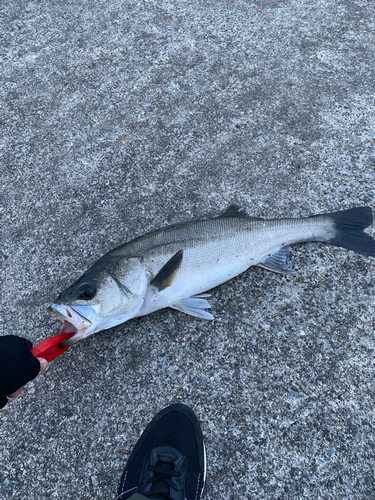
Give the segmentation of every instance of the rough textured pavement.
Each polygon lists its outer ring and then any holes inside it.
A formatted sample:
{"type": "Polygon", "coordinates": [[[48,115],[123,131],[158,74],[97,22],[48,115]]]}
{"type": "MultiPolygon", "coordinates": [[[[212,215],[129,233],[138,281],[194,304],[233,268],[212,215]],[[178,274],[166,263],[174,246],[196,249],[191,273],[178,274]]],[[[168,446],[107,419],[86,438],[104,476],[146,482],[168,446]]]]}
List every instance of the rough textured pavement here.
{"type": "MultiPolygon", "coordinates": [[[[366,205],[375,206],[375,74],[375,22],[373,0],[318,0],[204,1],[73,0],[64,2],[10,0],[2,4],[1,121],[1,288],[0,333],[25,336],[37,343],[58,332],[59,323],[45,312],[51,301],[102,254],[121,243],[163,225],[216,214],[234,202],[246,207],[250,214],[262,217],[302,216],[366,205]]],[[[315,244],[294,246],[291,263],[296,273],[288,278],[254,268],[213,291],[212,304],[215,321],[201,321],[172,310],[164,310],[92,336],[59,358],[0,413],[0,499],[113,499],[124,463],[143,428],[160,408],[177,400],[192,405],[202,423],[209,457],[205,499],[372,499],[375,491],[374,376],[375,261],[342,249],[315,244]]]]}

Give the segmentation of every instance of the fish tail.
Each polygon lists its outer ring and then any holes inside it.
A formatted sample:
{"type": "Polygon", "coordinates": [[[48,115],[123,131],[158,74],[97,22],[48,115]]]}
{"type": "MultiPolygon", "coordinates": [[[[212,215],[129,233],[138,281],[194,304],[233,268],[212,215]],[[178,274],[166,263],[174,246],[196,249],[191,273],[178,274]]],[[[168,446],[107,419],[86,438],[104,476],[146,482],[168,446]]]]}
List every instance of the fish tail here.
{"type": "Polygon", "coordinates": [[[328,239],[321,238],[317,241],[323,241],[330,244],[348,249],[360,254],[367,256],[375,256],[375,240],[369,235],[363,232],[365,228],[372,224],[373,220],[373,215],[370,207],[357,207],[351,209],[323,215],[325,218],[329,218],[334,225],[333,235],[328,239]]]}

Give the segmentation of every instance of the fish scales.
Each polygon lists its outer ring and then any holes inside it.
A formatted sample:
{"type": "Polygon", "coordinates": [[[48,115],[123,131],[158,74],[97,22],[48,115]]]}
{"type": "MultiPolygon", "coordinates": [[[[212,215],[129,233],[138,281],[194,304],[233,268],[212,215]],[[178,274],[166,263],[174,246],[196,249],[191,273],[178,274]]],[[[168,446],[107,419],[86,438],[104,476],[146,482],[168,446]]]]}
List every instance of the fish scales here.
{"type": "Polygon", "coordinates": [[[76,328],[78,332],[66,343],[72,343],[90,334],[116,325],[135,317],[145,315],[166,307],[172,307],[197,317],[211,319],[212,315],[205,310],[211,306],[200,294],[219,285],[243,272],[251,266],[257,265],[273,271],[287,274],[291,272],[285,266],[289,245],[309,241],[320,241],[343,247],[365,255],[375,256],[375,240],[361,230],[372,223],[372,210],[368,207],[359,207],[331,214],[323,214],[306,218],[260,219],[247,216],[236,207],[230,207],[223,215],[216,218],[179,224],[155,231],[135,239],[103,255],[77,282],[62,293],[49,310],[64,321],[62,331],[66,331],[70,328],[76,328]],[[78,322],[81,314],[82,325],[78,322]]]}
{"type": "Polygon", "coordinates": [[[275,253],[281,248],[297,242],[315,239],[317,235],[321,237],[334,233],[333,224],[323,218],[318,220],[308,219],[299,220],[289,219],[271,221],[265,221],[227,218],[197,222],[187,228],[176,229],[173,242],[166,242],[169,236],[165,234],[157,235],[162,245],[162,253],[155,259],[153,242],[149,241],[149,247],[140,249],[146,257],[153,255],[153,261],[150,267],[154,274],[161,267],[163,260],[168,260],[180,249],[184,249],[184,256],[180,272],[176,280],[161,298],[157,291],[150,288],[146,296],[145,301],[137,316],[141,316],[179,301],[185,297],[193,296],[213,288],[245,271],[249,267],[258,264],[262,259],[275,253]]]}
{"type": "Polygon", "coordinates": [[[215,244],[224,244],[228,251],[233,250],[240,244],[242,247],[250,249],[260,244],[269,245],[273,247],[282,246],[302,241],[312,240],[319,236],[333,234],[333,224],[322,217],[322,219],[309,218],[299,219],[251,220],[230,218],[198,221],[177,227],[162,229],[131,241],[112,251],[113,256],[148,255],[152,252],[163,257],[173,254],[180,248],[189,249],[195,249],[200,246],[215,244]]]}

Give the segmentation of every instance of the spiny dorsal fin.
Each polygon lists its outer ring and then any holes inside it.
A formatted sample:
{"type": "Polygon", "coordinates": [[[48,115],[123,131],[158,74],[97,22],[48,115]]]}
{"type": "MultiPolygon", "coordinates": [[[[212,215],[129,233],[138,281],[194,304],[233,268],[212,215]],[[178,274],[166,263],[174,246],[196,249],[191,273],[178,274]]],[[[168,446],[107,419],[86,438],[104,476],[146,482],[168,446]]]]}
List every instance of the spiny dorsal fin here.
{"type": "Polygon", "coordinates": [[[218,218],[238,217],[243,217],[248,218],[248,216],[245,210],[240,208],[238,205],[230,205],[224,212],[217,217],[218,218]]]}
{"type": "Polygon", "coordinates": [[[150,284],[156,288],[161,291],[168,287],[172,285],[176,278],[180,269],[182,261],[183,255],[183,250],[179,250],[176,254],[172,256],[170,260],[165,264],[153,279],[150,284]]]}

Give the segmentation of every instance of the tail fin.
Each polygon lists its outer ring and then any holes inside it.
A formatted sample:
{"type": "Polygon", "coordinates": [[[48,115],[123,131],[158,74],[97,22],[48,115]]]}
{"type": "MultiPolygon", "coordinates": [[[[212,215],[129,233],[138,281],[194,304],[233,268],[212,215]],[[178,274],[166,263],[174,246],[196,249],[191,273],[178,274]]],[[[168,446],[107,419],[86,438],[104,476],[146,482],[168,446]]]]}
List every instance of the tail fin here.
{"type": "Polygon", "coordinates": [[[348,249],[367,256],[375,256],[375,240],[369,235],[363,232],[363,229],[372,224],[373,220],[373,215],[370,207],[358,207],[350,209],[325,215],[328,217],[334,222],[336,233],[332,239],[326,241],[327,243],[348,249]]]}

